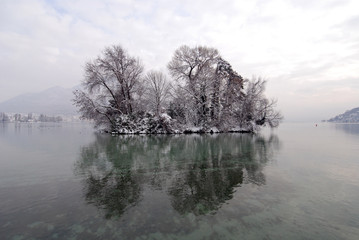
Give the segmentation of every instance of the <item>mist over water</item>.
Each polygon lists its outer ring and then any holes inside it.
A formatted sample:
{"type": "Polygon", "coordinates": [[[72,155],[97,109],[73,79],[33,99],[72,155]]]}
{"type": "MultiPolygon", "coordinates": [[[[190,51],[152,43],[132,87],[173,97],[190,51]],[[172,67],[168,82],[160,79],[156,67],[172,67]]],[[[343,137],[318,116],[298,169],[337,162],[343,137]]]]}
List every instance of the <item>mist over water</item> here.
{"type": "Polygon", "coordinates": [[[359,125],[319,124],[284,124],[276,131],[265,130],[259,135],[243,134],[183,135],[132,135],[115,137],[94,133],[90,125],[61,123],[45,124],[10,124],[0,124],[0,239],[7,239],[170,239],[304,239],[356,239],[359,233],[359,161],[359,125]]]}

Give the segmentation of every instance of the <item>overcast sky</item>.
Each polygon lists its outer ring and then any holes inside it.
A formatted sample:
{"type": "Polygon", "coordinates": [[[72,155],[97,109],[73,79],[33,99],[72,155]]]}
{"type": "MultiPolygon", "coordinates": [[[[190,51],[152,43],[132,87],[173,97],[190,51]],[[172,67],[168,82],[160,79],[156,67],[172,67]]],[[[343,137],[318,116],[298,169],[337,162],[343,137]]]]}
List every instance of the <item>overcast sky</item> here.
{"type": "Polygon", "coordinates": [[[351,108],[359,107],[359,1],[333,0],[318,1],[308,0],[230,0],[187,0],[179,1],[159,0],[155,1],[145,0],[101,0],[96,1],[84,0],[0,0],[0,102],[25,92],[36,92],[55,86],[72,87],[79,84],[83,78],[83,67],[85,62],[96,57],[104,47],[120,43],[131,55],[140,57],[147,71],[153,69],[167,71],[166,66],[176,49],[185,43],[190,46],[203,45],[217,48],[223,57],[232,64],[233,68],[244,77],[260,76],[268,80],[266,96],[278,99],[278,106],[287,121],[318,121],[331,117],[351,108]]]}

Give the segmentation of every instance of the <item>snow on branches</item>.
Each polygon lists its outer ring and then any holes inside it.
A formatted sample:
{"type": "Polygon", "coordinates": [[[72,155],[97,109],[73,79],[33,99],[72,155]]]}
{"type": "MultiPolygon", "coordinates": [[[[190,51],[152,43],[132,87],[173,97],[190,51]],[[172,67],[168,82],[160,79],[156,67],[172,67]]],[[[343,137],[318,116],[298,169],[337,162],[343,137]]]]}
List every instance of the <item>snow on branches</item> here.
{"type": "Polygon", "coordinates": [[[85,78],[82,84],[84,90],[75,92],[74,102],[78,107],[83,118],[92,119],[98,127],[115,134],[142,134],[200,132],[225,132],[230,131],[255,132],[262,126],[267,124],[271,127],[277,127],[282,119],[281,114],[275,110],[276,101],[267,99],[264,95],[265,81],[260,78],[245,79],[235,71],[229,63],[220,56],[218,50],[202,46],[191,48],[187,46],[182,46],[176,50],[167,67],[172,78],[171,83],[163,72],[151,71],[143,76],[143,67],[139,59],[131,57],[121,46],[117,45],[105,49],[96,59],[87,63],[85,67],[85,78]]]}

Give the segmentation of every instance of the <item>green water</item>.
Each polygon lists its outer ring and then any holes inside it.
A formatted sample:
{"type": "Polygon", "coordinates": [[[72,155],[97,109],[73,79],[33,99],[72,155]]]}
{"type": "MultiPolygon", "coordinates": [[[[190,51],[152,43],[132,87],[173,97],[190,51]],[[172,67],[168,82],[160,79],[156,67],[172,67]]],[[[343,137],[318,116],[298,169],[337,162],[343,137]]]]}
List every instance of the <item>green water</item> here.
{"type": "Polygon", "coordinates": [[[77,123],[71,124],[17,124],[0,124],[0,239],[359,239],[359,125],[321,124],[283,124],[277,131],[264,130],[260,135],[240,134],[132,136],[113,137],[94,133],[90,125],[77,123]]]}

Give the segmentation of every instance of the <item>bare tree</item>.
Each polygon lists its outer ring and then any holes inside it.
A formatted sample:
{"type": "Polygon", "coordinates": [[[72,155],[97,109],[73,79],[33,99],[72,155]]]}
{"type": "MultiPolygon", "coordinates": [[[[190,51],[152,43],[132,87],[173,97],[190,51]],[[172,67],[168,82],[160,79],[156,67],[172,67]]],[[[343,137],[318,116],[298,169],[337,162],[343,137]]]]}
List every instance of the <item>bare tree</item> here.
{"type": "Polygon", "coordinates": [[[192,108],[196,110],[197,113],[195,118],[193,124],[198,125],[206,125],[208,122],[210,114],[211,96],[213,89],[213,80],[215,76],[216,65],[220,57],[217,49],[200,46],[192,48],[186,46],[182,46],[176,50],[174,55],[168,66],[168,68],[171,74],[175,79],[178,84],[178,87],[182,87],[187,92],[190,97],[188,100],[192,103],[192,108]]]}
{"type": "Polygon", "coordinates": [[[103,125],[113,128],[115,124],[116,117],[122,114],[131,115],[135,113],[134,105],[136,98],[136,92],[141,86],[140,78],[143,71],[143,67],[139,60],[133,57],[129,56],[127,52],[119,45],[115,45],[105,49],[95,60],[86,63],[85,68],[85,78],[82,84],[84,91],[76,91],[74,102],[78,106],[83,118],[93,119],[98,126],[103,125]]]}
{"type": "Polygon", "coordinates": [[[156,71],[151,71],[146,75],[145,80],[147,92],[147,98],[150,105],[151,110],[154,111],[157,116],[161,113],[162,108],[164,108],[167,101],[170,95],[170,92],[171,86],[166,77],[162,72],[156,71]]]}
{"type": "Polygon", "coordinates": [[[174,55],[168,66],[169,71],[176,81],[178,88],[182,88],[188,94],[182,94],[187,100],[190,110],[186,111],[186,118],[190,120],[190,124],[205,127],[217,127],[226,130],[235,126],[236,122],[233,116],[233,112],[236,102],[242,101],[244,94],[243,90],[244,80],[237,72],[233,70],[231,65],[221,57],[218,51],[214,48],[202,47],[191,48],[187,46],[183,46],[176,50],[174,55]],[[192,109],[196,110],[193,113],[192,109]]]}
{"type": "Polygon", "coordinates": [[[279,111],[275,111],[276,100],[268,100],[264,95],[266,81],[259,77],[254,77],[250,80],[246,80],[245,94],[244,98],[240,101],[236,103],[238,107],[237,108],[235,114],[236,118],[238,122],[241,126],[245,125],[251,122],[258,126],[261,126],[267,124],[271,127],[277,127],[283,118],[279,111]]]}

